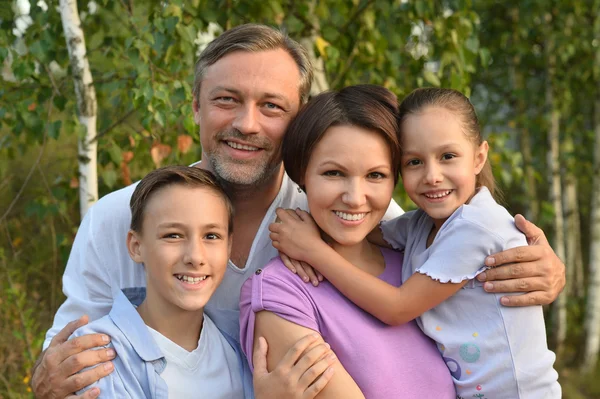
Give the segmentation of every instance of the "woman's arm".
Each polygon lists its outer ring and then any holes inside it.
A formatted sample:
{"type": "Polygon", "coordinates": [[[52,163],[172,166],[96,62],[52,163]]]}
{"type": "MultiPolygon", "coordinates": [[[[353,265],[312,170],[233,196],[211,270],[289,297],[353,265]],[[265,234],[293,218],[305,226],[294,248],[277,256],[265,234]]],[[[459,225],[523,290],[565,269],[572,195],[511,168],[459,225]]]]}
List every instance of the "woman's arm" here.
{"type": "MultiPolygon", "coordinates": [[[[309,334],[314,333],[314,331],[283,319],[272,312],[262,311],[256,314],[254,335],[257,339],[254,340],[255,343],[254,350],[258,350],[259,341],[258,337],[264,337],[268,343],[267,364],[267,368],[270,372],[283,358],[291,347],[295,345],[299,340],[309,334]]],[[[323,399],[330,398],[335,399],[339,398],[360,399],[364,399],[364,396],[357,385],[338,360],[336,359],[332,365],[335,371],[331,379],[316,398],[323,399]]],[[[307,349],[307,353],[316,346],[323,343],[323,339],[320,337],[307,349]]],[[[306,375],[307,379],[314,380],[315,376],[306,375]]]]}

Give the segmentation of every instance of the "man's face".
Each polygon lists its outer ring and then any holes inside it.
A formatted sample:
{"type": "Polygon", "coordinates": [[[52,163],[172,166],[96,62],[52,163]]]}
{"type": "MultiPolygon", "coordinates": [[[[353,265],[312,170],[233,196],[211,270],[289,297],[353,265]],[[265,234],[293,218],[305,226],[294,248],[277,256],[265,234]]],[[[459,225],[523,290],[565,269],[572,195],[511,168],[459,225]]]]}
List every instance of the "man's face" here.
{"type": "Polygon", "coordinates": [[[200,137],[205,165],[222,180],[237,185],[253,185],[262,183],[277,175],[281,168],[280,146],[288,125],[298,112],[300,105],[299,87],[300,83],[300,72],[293,58],[284,50],[279,49],[254,53],[239,51],[228,54],[207,69],[202,82],[198,102],[193,103],[195,120],[200,128],[200,137]]]}

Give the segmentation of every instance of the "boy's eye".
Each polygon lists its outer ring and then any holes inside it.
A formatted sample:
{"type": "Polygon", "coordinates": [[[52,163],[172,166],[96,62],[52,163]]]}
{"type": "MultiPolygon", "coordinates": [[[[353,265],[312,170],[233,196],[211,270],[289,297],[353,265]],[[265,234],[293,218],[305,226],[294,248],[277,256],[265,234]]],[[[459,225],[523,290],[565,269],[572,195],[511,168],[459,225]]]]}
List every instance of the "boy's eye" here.
{"type": "Polygon", "coordinates": [[[177,239],[182,238],[182,235],[178,233],[169,233],[164,235],[164,238],[173,239],[177,239]]]}
{"type": "Polygon", "coordinates": [[[216,240],[220,239],[220,236],[218,234],[214,233],[209,233],[205,235],[205,238],[209,240],[216,240]]]}

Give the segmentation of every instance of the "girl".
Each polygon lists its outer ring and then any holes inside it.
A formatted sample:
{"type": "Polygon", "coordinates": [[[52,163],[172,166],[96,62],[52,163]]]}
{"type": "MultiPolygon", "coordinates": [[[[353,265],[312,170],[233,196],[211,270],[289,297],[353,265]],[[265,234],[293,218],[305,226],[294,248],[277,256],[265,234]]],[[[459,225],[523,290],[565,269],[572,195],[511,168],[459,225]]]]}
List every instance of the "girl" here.
{"type": "MultiPolygon", "coordinates": [[[[400,170],[405,191],[420,209],[381,225],[381,231],[374,231],[369,238],[373,243],[383,239],[396,249],[405,251],[402,286],[396,287],[348,265],[348,261],[337,254],[319,237],[318,230],[307,213],[299,211],[278,211],[282,223],[270,226],[275,247],[290,257],[308,263],[314,267],[353,302],[387,324],[400,325],[416,318],[421,330],[435,341],[451,373],[459,398],[561,398],[561,391],[553,365],[556,356],[547,348],[542,306],[515,308],[504,307],[499,304],[499,296],[486,293],[474,277],[486,269],[481,260],[491,253],[526,244],[524,236],[517,230],[509,213],[494,201],[494,180],[487,157],[488,143],[482,139],[475,110],[467,98],[459,92],[447,89],[428,88],[415,90],[402,103],[399,111],[401,154],[400,170]]],[[[365,216],[359,210],[338,216],[358,225],[365,216]]]]}
{"type": "MultiPolygon", "coordinates": [[[[379,86],[363,85],[318,95],[307,104],[288,128],[283,140],[282,156],[288,176],[305,190],[309,207],[317,224],[328,238],[333,254],[347,260],[350,268],[361,269],[366,274],[396,286],[400,284],[402,276],[402,255],[388,249],[382,249],[366,240],[367,234],[377,226],[389,205],[398,174],[400,151],[397,134],[398,99],[389,91],[379,86]]],[[[331,284],[324,282],[318,287],[305,284],[286,269],[280,258],[274,258],[267,266],[246,282],[242,288],[240,303],[241,343],[249,361],[262,336],[268,341],[267,369],[272,370],[299,338],[311,333],[318,333],[318,342],[327,341],[337,356],[332,367],[336,370],[318,398],[382,398],[419,398],[454,399],[456,395],[450,375],[433,343],[411,322],[398,326],[388,326],[356,306],[331,284]]],[[[331,376],[332,368],[321,371],[331,376]]],[[[310,379],[309,372],[301,378],[310,379]]]]}

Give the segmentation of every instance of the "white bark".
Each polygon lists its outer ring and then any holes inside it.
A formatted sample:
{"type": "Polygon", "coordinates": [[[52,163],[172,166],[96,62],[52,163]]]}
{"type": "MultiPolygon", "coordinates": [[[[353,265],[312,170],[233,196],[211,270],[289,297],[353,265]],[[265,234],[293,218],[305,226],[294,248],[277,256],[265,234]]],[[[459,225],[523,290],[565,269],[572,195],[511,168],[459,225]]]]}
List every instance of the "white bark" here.
{"type": "MultiPolygon", "coordinates": [[[[585,322],[586,339],[584,353],[584,358],[582,368],[584,372],[590,373],[594,370],[597,363],[600,349],[600,49],[597,48],[594,68],[596,83],[596,93],[594,115],[595,140],[592,182],[590,236],[589,277],[585,322]]],[[[597,17],[594,26],[595,37],[600,37],[600,17],[597,17]]],[[[600,1],[596,1],[596,5],[600,5],[600,1]]]]}
{"type": "Polygon", "coordinates": [[[86,133],[78,138],[78,144],[80,210],[82,218],[92,204],[96,202],[98,198],[97,167],[97,145],[94,139],[97,134],[96,124],[97,112],[96,94],[86,53],[85,39],[80,20],[76,0],[60,0],[60,13],[67,46],[69,54],[76,95],[79,121],[86,129],[86,133]]]}
{"type": "MultiPolygon", "coordinates": [[[[565,261],[564,226],[560,164],[560,139],[559,135],[560,131],[560,113],[558,109],[554,98],[553,87],[555,60],[553,45],[550,39],[547,43],[548,59],[548,80],[546,84],[546,98],[547,106],[550,111],[550,129],[548,133],[548,141],[549,147],[548,160],[548,164],[550,171],[550,196],[554,211],[554,249],[557,255],[561,260],[565,261]]],[[[553,337],[556,345],[555,350],[558,354],[561,352],[563,344],[566,338],[567,328],[567,311],[566,307],[567,299],[567,294],[563,291],[559,296],[553,305],[553,337]]]]}
{"type": "Polygon", "coordinates": [[[313,66],[314,75],[310,93],[311,96],[315,96],[320,93],[329,89],[329,85],[327,80],[325,66],[323,58],[317,56],[314,49],[317,36],[313,34],[312,36],[301,38],[300,43],[307,49],[310,60],[313,66]]]}
{"type": "Polygon", "coordinates": [[[577,180],[574,174],[569,170],[564,179],[565,185],[563,198],[564,206],[566,255],[565,264],[568,265],[566,272],[566,285],[565,290],[568,297],[573,296],[582,297],[584,281],[580,225],[580,220],[577,193],[577,180]]]}

